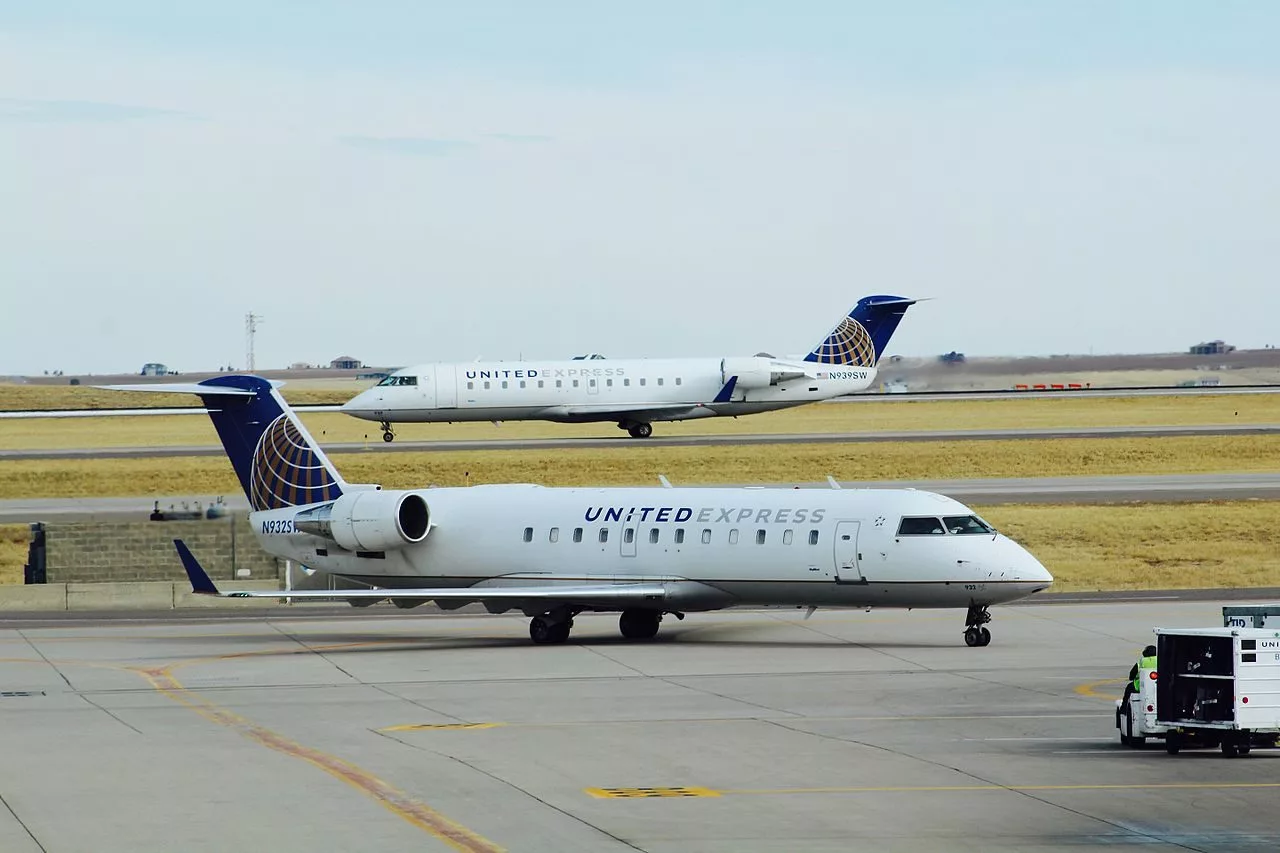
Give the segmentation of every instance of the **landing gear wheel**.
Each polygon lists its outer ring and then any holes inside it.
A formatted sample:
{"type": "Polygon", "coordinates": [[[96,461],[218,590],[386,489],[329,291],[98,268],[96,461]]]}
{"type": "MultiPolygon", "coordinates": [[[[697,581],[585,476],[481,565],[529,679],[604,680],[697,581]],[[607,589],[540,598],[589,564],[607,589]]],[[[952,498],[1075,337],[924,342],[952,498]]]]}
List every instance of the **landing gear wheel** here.
{"type": "Polygon", "coordinates": [[[628,426],[629,435],[634,438],[649,438],[652,434],[652,426],[648,423],[638,423],[628,426]]]}
{"type": "Polygon", "coordinates": [[[987,605],[970,604],[966,616],[966,628],[964,635],[966,644],[971,647],[977,647],[989,645],[991,638],[989,630],[982,626],[989,622],[991,618],[987,605]]]}
{"type": "Polygon", "coordinates": [[[572,625],[572,620],[554,621],[544,616],[539,616],[531,619],[529,629],[531,640],[536,644],[555,644],[565,642],[569,637],[572,625]]]}
{"type": "Polygon", "coordinates": [[[652,639],[658,632],[662,616],[661,612],[638,609],[631,609],[623,612],[620,617],[619,628],[623,637],[632,640],[643,640],[652,639]]]}
{"type": "Polygon", "coordinates": [[[382,421],[380,425],[383,432],[383,438],[384,442],[390,442],[394,440],[394,432],[391,424],[387,421],[382,421]]]}
{"type": "Polygon", "coordinates": [[[383,438],[384,442],[392,442],[394,439],[394,434],[389,431],[383,433],[383,438]]]}

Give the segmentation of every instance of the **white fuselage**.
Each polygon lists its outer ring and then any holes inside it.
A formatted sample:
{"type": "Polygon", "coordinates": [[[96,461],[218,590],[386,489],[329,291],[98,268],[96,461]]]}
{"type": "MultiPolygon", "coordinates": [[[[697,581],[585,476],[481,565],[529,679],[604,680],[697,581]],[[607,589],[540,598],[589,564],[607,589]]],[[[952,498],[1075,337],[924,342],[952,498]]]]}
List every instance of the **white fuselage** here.
{"type": "Polygon", "coordinates": [[[545,362],[447,363],[425,364],[397,371],[390,381],[402,384],[381,384],[359,394],[341,408],[343,412],[367,420],[391,422],[443,422],[501,420],[544,420],[562,422],[626,421],[648,422],[758,413],[846,395],[869,388],[876,376],[875,368],[828,364],[760,357],[733,358],[645,359],[604,359],[545,362]]]}
{"type": "Polygon", "coordinates": [[[1053,578],[1035,558],[1015,542],[996,532],[901,534],[902,518],[937,521],[939,527],[957,525],[974,512],[948,497],[911,489],[663,488],[548,488],[529,484],[417,490],[430,508],[430,530],[423,541],[390,550],[360,554],[340,549],[333,541],[298,531],[291,522],[306,506],[252,513],[249,520],[265,550],[319,571],[387,588],[443,588],[647,582],[665,586],[669,610],[709,610],[741,605],[807,605],[827,607],[961,607],[1010,601],[1050,587],[1053,578]]]}

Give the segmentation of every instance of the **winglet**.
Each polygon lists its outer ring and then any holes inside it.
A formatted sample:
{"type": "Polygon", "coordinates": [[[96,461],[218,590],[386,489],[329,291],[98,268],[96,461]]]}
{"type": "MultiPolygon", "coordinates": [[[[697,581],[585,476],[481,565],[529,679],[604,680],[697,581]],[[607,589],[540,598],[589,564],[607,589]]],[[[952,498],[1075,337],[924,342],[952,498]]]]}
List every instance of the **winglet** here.
{"type": "Polygon", "coordinates": [[[215,585],[206,572],[196,559],[189,549],[181,539],[174,539],[173,541],[195,594],[216,595],[220,594],[215,585]]]}

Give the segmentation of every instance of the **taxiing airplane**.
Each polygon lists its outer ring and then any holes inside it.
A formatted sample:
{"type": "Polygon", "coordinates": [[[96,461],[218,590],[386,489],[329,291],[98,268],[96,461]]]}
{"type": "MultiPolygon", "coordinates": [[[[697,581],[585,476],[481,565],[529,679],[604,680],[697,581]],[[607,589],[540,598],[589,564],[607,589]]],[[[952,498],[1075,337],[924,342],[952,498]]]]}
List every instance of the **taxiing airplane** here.
{"type": "MultiPolygon", "coordinates": [[[[576,614],[584,612],[620,612],[620,631],[627,639],[653,638],[664,615],[742,606],[964,608],[967,645],[988,645],[989,606],[1025,597],[1050,587],[1053,577],[1033,556],[963,505],[943,495],[909,489],[692,488],[554,488],[522,484],[392,490],[345,481],[269,381],[250,375],[228,375],[193,384],[126,386],[197,394],[206,407],[250,502],[252,532],[267,552],[324,573],[369,585],[374,588],[291,590],[295,599],[340,599],[361,606],[388,599],[404,609],[432,602],[447,610],[478,602],[493,614],[516,610],[530,617],[530,636],[536,644],[567,640],[576,614]]],[[[279,591],[219,592],[185,545],[174,540],[195,592],[231,597],[282,597],[279,591]]]]}
{"type": "Polygon", "coordinates": [[[868,389],[874,382],[879,359],[907,308],[918,300],[880,294],[863,298],[806,357],[787,360],[763,354],[750,357],[610,360],[597,355],[565,361],[423,364],[398,370],[342,406],[341,411],[361,419],[380,422],[385,442],[394,440],[394,423],[524,420],[540,420],[566,423],[614,422],[635,438],[649,438],[653,422],[755,414],[833,398],[868,389]]]}

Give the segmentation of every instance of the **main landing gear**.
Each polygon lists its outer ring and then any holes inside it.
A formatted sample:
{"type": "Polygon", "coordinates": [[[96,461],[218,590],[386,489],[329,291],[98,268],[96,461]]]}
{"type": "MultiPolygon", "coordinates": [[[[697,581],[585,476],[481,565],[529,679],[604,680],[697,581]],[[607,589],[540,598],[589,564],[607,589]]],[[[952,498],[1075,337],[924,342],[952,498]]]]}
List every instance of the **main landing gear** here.
{"type": "Polygon", "coordinates": [[[534,617],[530,621],[529,631],[531,639],[535,644],[556,644],[565,642],[569,637],[573,624],[573,613],[550,613],[534,617]]]}
{"type": "Polygon", "coordinates": [[[394,432],[391,423],[387,421],[382,421],[380,425],[383,431],[383,438],[384,442],[392,442],[394,439],[394,432]]]}
{"type": "Polygon", "coordinates": [[[663,614],[659,611],[639,609],[630,609],[622,612],[619,621],[619,628],[623,637],[630,640],[645,640],[652,639],[658,633],[659,627],[663,614]]]}
{"type": "Polygon", "coordinates": [[[981,605],[971,604],[968,609],[966,619],[966,628],[964,634],[966,644],[971,647],[986,646],[991,642],[991,635],[989,630],[983,626],[992,619],[987,605],[981,605]]]}
{"type": "Polygon", "coordinates": [[[618,424],[619,429],[626,429],[631,437],[636,438],[649,438],[652,434],[652,424],[644,422],[629,422],[625,421],[618,424]]]}

